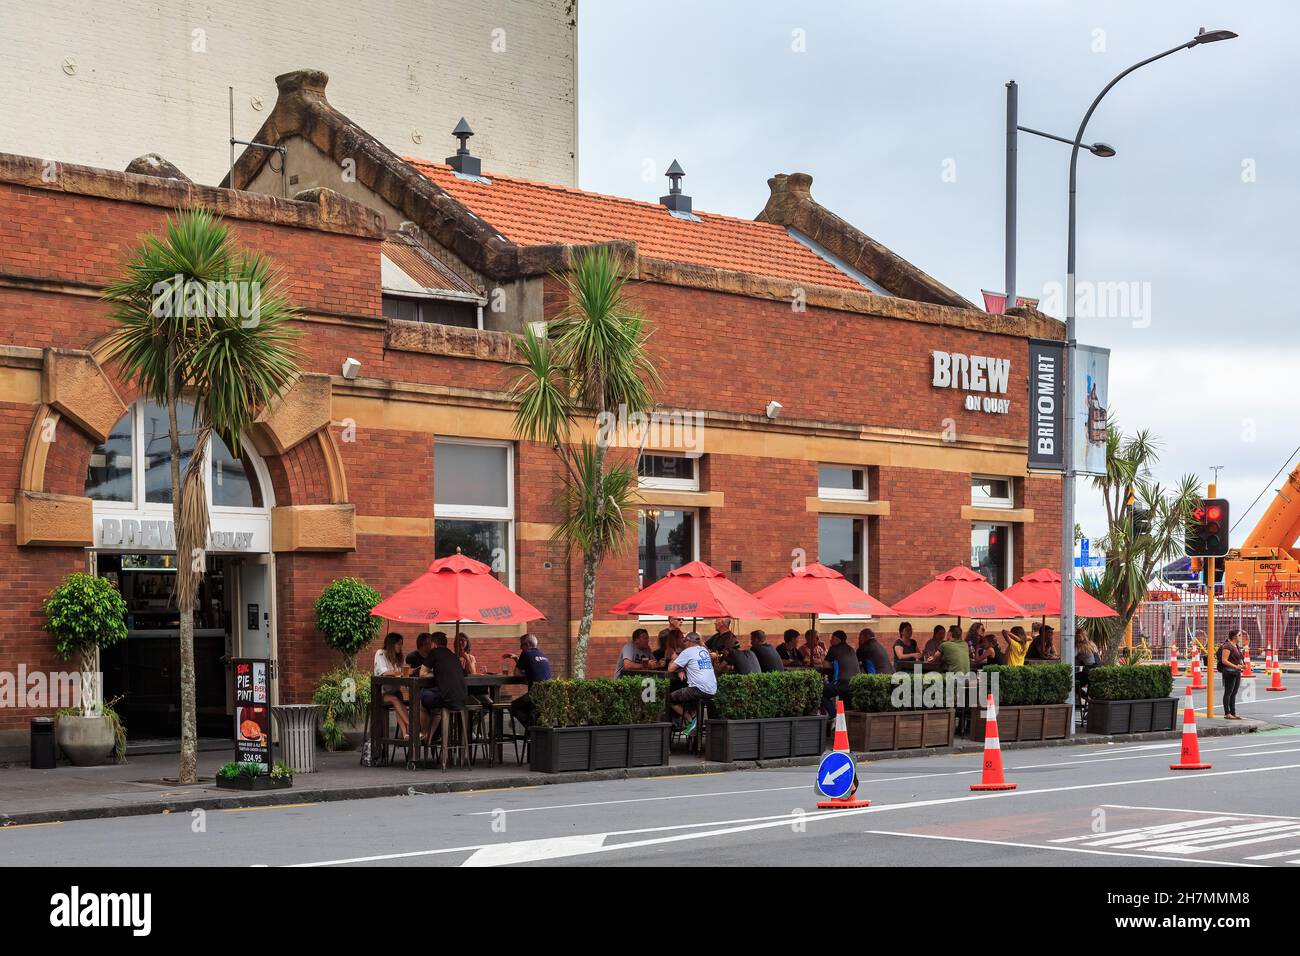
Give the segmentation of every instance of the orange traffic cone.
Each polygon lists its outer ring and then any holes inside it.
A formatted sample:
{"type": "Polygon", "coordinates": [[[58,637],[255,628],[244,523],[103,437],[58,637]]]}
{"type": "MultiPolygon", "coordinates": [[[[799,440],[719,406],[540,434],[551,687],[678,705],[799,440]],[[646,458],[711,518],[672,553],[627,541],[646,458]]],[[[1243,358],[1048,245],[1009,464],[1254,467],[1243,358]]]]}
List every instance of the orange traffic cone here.
{"type": "Polygon", "coordinates": [[[1270,662],[1271,676],[1272,678],[1270,686],[1265,689],[1270,692],[1281,691],[1286,691],[1287,689],[1282,683],[1282,673],[1279,656],[1275,649],[1271,649],[1270,652],[1271,657],[1270,662]]]}
{"type": "Polygon", "coordinates": [[[1191,669],[1192,681],[1189,685],[1190,689],[1204,689],[1206,685],[1203,678],[1203,673],[1201,669],[1201,661],[1199,653],[1193,657],[1191,669]]]}
{"type": "MultiPolygon", "coordinates": [[[[837,700],[837,710],[834,728],[833,745],[833,750],[852,754],[849,743],[843,700],[837,700]]],[[[816,803],[816,807],[829,809],[840,808],[870,807],[870,801],[854,799],[858,783],[855,767],[852,787],[843,798],[820,801],[816,803]]]]}
{"type": "Polygon", "coordinates": [[[1000,742],[996,719],[996,706],[991,692],[987,699],[985,726],[985,742],[982,779],[981,783],[969,785],[972,791],[999,790],[1014,790],[1017,784],[1005,782],[1001,753],[1000,742]]]}
{"type": "Polygon", "coordinates": [[[1169,659],[1170,672],[1173,677],[1177,677],[1181,676],[1176,644],[1171,641],[1169,659]]]}
{"type": "Polygon", "coordinates": [[[1200,759],[1195,712],[1191,689],[1190,685],[1185,692],[1183,734],[1180,759],[1179,763],[1170,765],[1170,770],[1197,770],[1210,769],[1212,765],[1207,763],[1202,763],[1200,759]]]}
{"type": "Polygon", "coordinates": [[[1252,669],[1249,649],[1248,645],[1244,650],[1244,658],[1245,656],[1244,667],[1242,673],[1242,677],[1247,678],[1253,678],[1256,676],[1252,669]]]}

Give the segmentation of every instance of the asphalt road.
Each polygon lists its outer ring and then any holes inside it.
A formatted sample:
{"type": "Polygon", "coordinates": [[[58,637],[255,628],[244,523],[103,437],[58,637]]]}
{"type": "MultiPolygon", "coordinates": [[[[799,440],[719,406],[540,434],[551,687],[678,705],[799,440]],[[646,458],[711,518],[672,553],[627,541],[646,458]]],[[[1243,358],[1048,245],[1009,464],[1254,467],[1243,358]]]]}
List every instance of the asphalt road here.
{"type": "Polygon", "coordinates": [[[881,760],[859,765],[860,796],[873,802],[865,809],[817,811],[812,768],[777,769],[291,806],[74,822],[0,830],[0,863],[7,865],[178,865],[439,866],[527,864],[630,865],[823,865],[831,858],[841,865],[1268,866],[1300,866],[1300,731],[1286,731],[1202,740],[1202,754],[1213,770],[1178,774],[1167,769],[1178,753],[1177,741],[1125,746],[1081,746],[1006,751],[1008,777],[1020,786],[1015,792],[975,793],[968,789],[981,773],[977,755],[881,760]]]}

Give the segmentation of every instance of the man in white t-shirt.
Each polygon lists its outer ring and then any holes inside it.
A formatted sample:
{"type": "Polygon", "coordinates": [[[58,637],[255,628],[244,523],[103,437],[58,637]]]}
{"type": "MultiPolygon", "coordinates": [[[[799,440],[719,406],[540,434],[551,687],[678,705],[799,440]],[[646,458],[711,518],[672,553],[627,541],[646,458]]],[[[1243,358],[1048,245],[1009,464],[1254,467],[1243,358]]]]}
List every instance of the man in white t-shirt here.
{"type": "Polygon", "coordinates": [[[685,636],[685,647],[668,667],[669,674],[685,671],[686,686],[669,693],[669,703],[674,713],[687,719],[682,731],[688,735],[694,733],[697,722],[696,708],[691,706],[703,700],[711,699],[717,692],[716,674],[709,653],[702,645],[701,634],[693,631],[685,636]]]}

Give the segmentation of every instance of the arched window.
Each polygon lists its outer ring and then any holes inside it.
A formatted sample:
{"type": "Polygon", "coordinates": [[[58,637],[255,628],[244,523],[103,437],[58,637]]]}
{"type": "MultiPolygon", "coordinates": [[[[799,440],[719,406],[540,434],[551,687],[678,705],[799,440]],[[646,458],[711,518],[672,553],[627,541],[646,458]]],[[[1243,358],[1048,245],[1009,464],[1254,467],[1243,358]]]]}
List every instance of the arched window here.
{"type": "MultiPolygon", "coordinates": [[[[172,504],[168,415],[165,407],[149,400],[140,400],[114,426],[106,441],[98,445],[91,454],[85,485],[85,495],[96,501],[138,508],[172,504]]],[[[209,504],[216,509],[260,509],[266,506],[257,468],[248,452],[237,459],[219,437],[215,436],[202,452],[209,460],[208,482],[209,504]]],[[[194,410],[190,403],[181,403],[177,408],[177,422],[181,444],[181,468],[183,472],[195,450],[194,410]]]]}

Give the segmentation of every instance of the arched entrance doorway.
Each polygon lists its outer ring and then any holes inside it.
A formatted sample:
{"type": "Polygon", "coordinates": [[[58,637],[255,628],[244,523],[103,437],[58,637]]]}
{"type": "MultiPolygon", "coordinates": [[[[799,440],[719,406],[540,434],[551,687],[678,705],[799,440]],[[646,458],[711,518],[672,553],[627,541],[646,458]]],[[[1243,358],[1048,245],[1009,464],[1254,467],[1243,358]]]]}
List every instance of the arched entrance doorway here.
{"type": "MultiPolygon", "coordinates": [[[[171,599],[176,568],[167,412],[165,407],[144,399],[135,402],[91,454],[83,493],[93,502],[93,544],[89,554],[91,571],[114,581],[128,604],[128,639],[105,651],[102,660],[105,698],[121,697],[117,705],[133,740],[177,738],[180,726],[179,615],[171,599]]],[[[271,551],[271,511],[274,494],[266,466],[246,442],[239,458],[215,435],[204,448],[196,448],[192,406],[183,405],[177,410],[182,446],[182,472],[194,454],[206,458],[210,525],[204,577],[195,614],[195,655],[199,736],[230,738],[234,712],[226,664],[233,656],[275,658],[274,557],[271,551]]]]}

